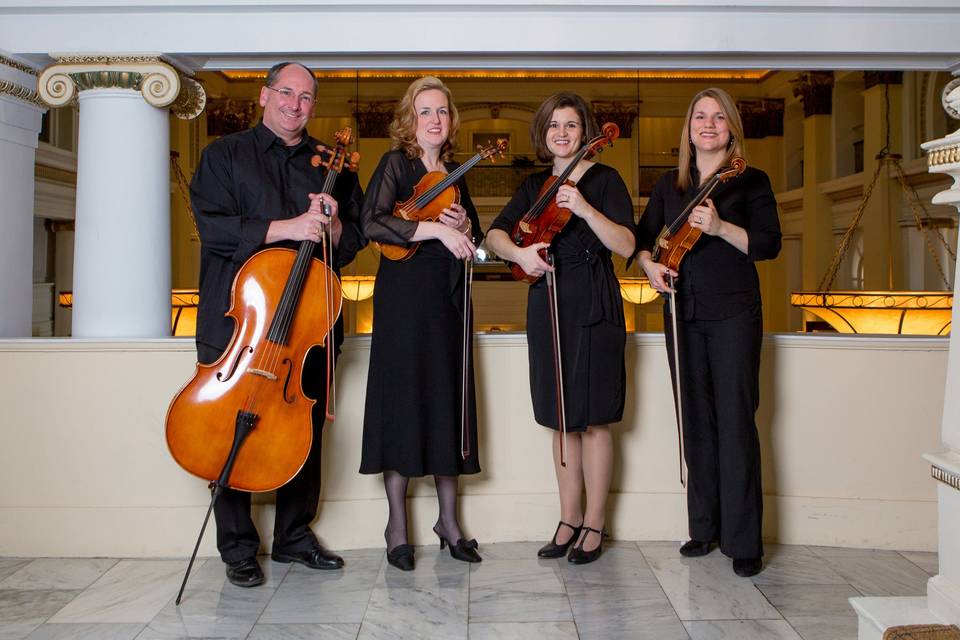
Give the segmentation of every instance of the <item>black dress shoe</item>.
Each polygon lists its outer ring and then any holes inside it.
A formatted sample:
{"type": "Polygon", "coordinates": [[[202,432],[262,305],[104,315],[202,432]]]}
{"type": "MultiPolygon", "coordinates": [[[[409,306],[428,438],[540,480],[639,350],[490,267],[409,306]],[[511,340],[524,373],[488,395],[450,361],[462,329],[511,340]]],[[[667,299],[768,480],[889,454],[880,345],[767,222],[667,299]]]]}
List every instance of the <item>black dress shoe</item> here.
{"type": "Polygon", "coordinates": [[[691,539],[681,546],[679,550],[680,554],[685,557],[698,557],[706,555],[712,550],[714,543],[710,541],[700,541],[691,539]]]}
{"type": "Polygon", "coordinates": [[[733,570],[736,575],[742,577],[749,577],[758,574],[762,569],[762,558],[744,558],[742,559],[733,559],[733,570]]]}
{"type": "Polygon", "coordinates": [[[434,527],[434,532],[438,535],[441,551],[447,546],[449,546],[450,556],[458,560],[471,563],[480,563],[482,559],[477,550],[479,545],[475,539],[467,540],[463,538],[458,539],[455,544],[450,542],[434,527]]]}
{"type": "Polygon", "coordinates": [[[584,535],[584,541],[580,545],[572,547],[567,558],[569,563],[576,564],[588,564],[598,559],[602,552],[602,548],[603,540],[607,535],[604,531],[591,528],[592,527],[584,526],[582,531],[598,533],[600,537],[600,541],[594,549],[588,551],[583,549],[583,544],[588,536],[584,535]]]}
{"type": "Polygon", "coordinates": [[[254,587],[263,584],[265,580],[264,575],[256,559],[252,557],[230,563],[226,563],[226,576],[230,583],[239,587],[254,587]]]}
{"type": "Polygon", "coordinates": [[[581,532],[582,525],[575,527],[561,520],[558,524],[555,532],[550,542],[545,545],[538,550],[538,557],[543,558],[558,558],[566,555],[569,547],[575,543],[581,532]],[[562,525],[574,531],[567,543],[559,544],[555,541],[562,525]]]}
{"type": "Polygon", "coordinates": [[[344,567],[344,560],[339,556],[327,550],[317,542],[311,548],[303,550],[282,552],[274,550],[271,555],[272,559],[277,562],[286,563],[295,562],[313,569],[326,570],[335,570],[344,567]]]}
{"type": "Polygon", "coordinates": [[[387,559],[389,564],[403,571],[411,571],[415,568],[414,547],[408,544],[401,544],[396,547],[387,551],[387,559]]]}

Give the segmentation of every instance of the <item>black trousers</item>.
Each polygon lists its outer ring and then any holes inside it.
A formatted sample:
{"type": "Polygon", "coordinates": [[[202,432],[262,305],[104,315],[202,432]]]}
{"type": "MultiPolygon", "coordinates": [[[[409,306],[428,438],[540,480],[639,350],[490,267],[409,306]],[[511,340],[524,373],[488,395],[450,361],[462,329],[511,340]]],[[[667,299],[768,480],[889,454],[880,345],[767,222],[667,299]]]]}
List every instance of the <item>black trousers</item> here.
{"type": "MultiPolygon", "coordinates": [[[[719,541],[721,551],[731,558],[754,558],[763,556],[761,536],[762,518],[762,494],[759,440],[754,415],[759,405],[759,371],[762,336],[761,306],[757,304],[732,317],[721,320],[677,320],[680,356],[685,457],[688,468],[687,501],[690,538],[701,541],[719,541]]],[[[675,385],[672,330],[669,307],[665,305],[665,329],[672,379],[675,385]]]]}
{"type": "MultiPolygon", "coordinates": [[[[326,378],[326,354],[324,349],[317,347],[308,352],[303,371],[302,384],[307,396],[317,400],[312,411],[313,442],[305,464],[294,478],[276,491],[276,504],[273,551],[291,552],[309,549],[317,541],[309,525],[316,517],[321,485],[321,463],[322,431],[325,418],[326,378]]],[[[222,560],[229,563],[256,556],[261,541],[250,514],[251,496],[249,492],[228,489],[223,491],[215,503],[214,514],[217,526],[217,544],[222,560]]],[[[198,344],[198,360],[208,365],[220,357],[220,351],[198,344]]]]}

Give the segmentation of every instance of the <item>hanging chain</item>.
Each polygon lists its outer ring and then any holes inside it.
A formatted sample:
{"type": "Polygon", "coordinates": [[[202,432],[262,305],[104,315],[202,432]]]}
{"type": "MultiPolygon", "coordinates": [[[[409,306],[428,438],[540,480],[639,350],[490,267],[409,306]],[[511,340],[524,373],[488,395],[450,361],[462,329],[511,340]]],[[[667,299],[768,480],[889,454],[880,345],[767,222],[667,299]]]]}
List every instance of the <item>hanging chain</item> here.
{"type": "MultiPolygon", "coordinates": [[[[875,187],[885,163],[890,162],[896,171],[899,183],[908,200],[917,229],[921,232],[928,250],[946,287],[950,288],[950,284],[934,246],[923,223],[923,219],[931,219],[916,190],[907,180],[902,168],[900,155],[890,153],[890,110],[889,87],[886,83],[884,87],[885,111],[885,145],[876,155],[877,165],[869,184],[864,191],[863,198],[850,224],[843,234],[830,266],[820,282],[817,291],[824,292],[832,289],[838,270],[848,250],[854,233],[861,219],[875,187]]],[[[940,233],[934,233],[952,260],[956,261],[956,255],[940,233]]]]}
{"type": "Polygon", "coordinates": [[[170,155],[171,168],[176,178],[179,192],[194,228],[195,232],[199,235],[195,217],[191,204],[189,196],[189,190],[186,178],[179,164],[179,154],[173,151],[170,155]]]}

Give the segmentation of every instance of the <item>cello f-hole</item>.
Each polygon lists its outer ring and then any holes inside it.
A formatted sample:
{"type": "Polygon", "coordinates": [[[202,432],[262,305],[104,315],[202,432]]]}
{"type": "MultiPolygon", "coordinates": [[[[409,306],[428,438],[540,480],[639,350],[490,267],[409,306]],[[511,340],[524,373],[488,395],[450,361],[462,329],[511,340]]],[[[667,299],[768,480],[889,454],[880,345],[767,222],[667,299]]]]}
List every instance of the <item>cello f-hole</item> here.
{"type": "Polygon", "coordinates": [[[239,365],[241,360],[246,352],[252,353],[253,349],[251,346],[247,345],[240,350],[229,371],[225,378],[222,371],[218,372],[216,376],[218,381],[225,382],[231,379],[239,365]]]}
{"type": "Polygon", "coordinates": [[[284,358],[281,364],[287,367],[287,373],[284,381],[283,396],[284,401],[289,404],[293,404],[295,401],[295,397],[292,397],[288,392],[293,369],[292,362],[289,358],[284,358]]]}

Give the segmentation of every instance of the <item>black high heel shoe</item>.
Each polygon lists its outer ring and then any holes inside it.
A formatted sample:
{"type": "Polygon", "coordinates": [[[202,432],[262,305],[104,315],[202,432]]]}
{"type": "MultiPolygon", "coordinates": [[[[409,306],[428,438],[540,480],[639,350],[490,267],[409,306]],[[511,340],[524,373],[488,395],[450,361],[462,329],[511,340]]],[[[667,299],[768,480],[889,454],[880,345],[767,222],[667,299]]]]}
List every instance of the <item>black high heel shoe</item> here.
{"type": "Polygon", "coordinates": [[[389,548],[389,541],[386,529],[383,536],[387,542],[387,559],[389,564],[403,571],[412,571],[415,567],[414,548],[412,545],[404,543],[398,545],[392,549],[389,548]]]}
{"type": "MultiPolygon", "coordinates": [[[[568,558],[569,562],[575,564],[585,564],[590,563],[598,559],[602,552],[603,540],[607,535],[604,531],[591,528],[587,526],[583,526],[583,531],[597,533],[600,537],[600,543],[593,549],[586,552],[583,548],[583,542],[578,546],[574,546],[570,551],[568,558]]],[[[584,542],[588,536],[584,535],[584,542]]]]}
{"type": "Polygon", "coordinates": [[[558,558],[566,555],[571,545],[574,544],[579,537],[583,525],[575,527],[561,520],[558,524],[555,532],[550,542],[545,545],[538,550],[538,557],[543,558],[558,558]],[[557,544],[556,539],[561,526],[565,526],[572,530],[573,534],[567,542],[562,544],[557,544]]]}
{"type": "Polygon", "coordinates": [[[480,563],[482,560],[477,551],[479,545],[475,539],[467,540],[461,538],[457,540],[456,544],[451,543],[435,528],[433,529],[440,541],[440,547],[442,551],[448,545],[451,557],[461,561],[473,563],[480,563]]]}

